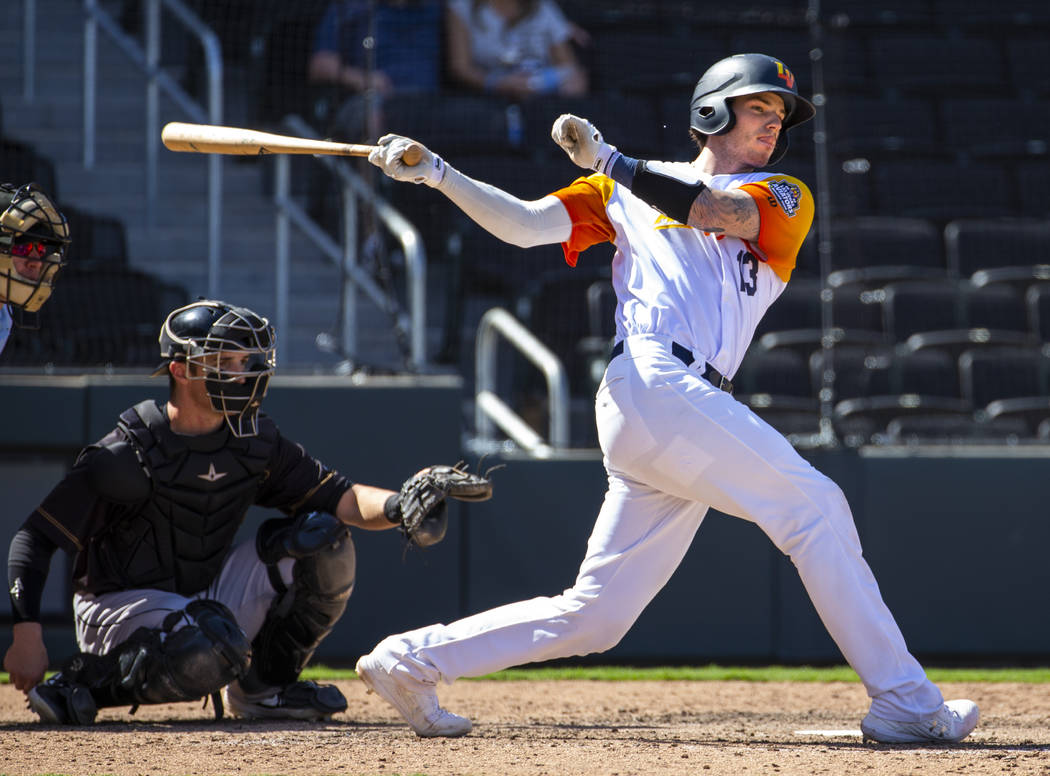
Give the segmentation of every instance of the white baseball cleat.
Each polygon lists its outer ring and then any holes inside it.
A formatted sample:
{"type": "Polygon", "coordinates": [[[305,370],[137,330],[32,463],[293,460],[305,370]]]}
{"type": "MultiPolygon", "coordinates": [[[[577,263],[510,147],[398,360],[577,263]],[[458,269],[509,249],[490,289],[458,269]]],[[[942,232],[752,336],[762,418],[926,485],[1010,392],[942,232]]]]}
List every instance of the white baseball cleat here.
{"type": "Polygon", "coordinates": [[[884,719],[869,713],[861,723],[861,730],[865,737],[883,743],[956,743],[967,737],[974,729],[978,723],[980,715],[977,705],[968,700],[952,700],[944,703],[937,712],[919,721],[913,722],[899,722],[884,719]]]}
{"type": "Polygon", "coordinates": [[[369,693],[374,692],[396,708],[420,737],[455,737],[465,735],[473,728],[470,720],[447,711],[440,706],[435,688],[405,674],[392,675],[385,670],[377,659],[371,655],[365,655],[357,662],[355,670],[366,686],[369,693]]]}

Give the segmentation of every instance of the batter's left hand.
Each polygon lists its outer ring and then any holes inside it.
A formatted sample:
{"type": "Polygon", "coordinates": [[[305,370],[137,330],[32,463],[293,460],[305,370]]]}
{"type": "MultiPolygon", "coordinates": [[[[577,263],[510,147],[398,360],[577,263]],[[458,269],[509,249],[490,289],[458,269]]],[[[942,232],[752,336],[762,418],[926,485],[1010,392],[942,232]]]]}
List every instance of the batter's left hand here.
{"type": "Polygon", "coordinates": [[[600,173],[608,174],[609,163],[616,152],[616,148],[604,142],[601,132],[589,121],[571,114],[563,114],[556,119],[553,125],[551,134],[554,141],[567,153],[574,163],[583,168],[594,170],[600,173]]]}
{"type": "Polygon", "coordinates": [[[432,187],[438,186],[444,178],[446,166],[442,158],[412,139],[398,135],[390,134],[380,138],[376,146],[369,154],[368,161],[380,168],[384,173],[395,180],[426,184],[432,187]],[[405,164],[402,157],[406,150],[412,145],[417,146],[422,152],[421,158],[417,164],[410,166],[405,164]]]}

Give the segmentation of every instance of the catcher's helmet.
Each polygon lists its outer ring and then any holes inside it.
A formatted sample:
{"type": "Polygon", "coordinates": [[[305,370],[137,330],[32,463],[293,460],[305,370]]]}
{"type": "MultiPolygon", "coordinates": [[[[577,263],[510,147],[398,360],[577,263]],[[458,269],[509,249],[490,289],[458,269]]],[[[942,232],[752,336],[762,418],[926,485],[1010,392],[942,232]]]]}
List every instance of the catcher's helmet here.
{"type": "Polygon", "coordinates": [[[49,297],[70,241],[67,221],[49,197],[33,182],[20,187],[0,183],[0,301],[26,312],[35,313],[49,297]]]}
{"type": "Polygon", "coordinates": [[[160,354],[164,360],[154,373],[155,376],[167,371],[168,362],[175,361],[198,365],[198,370],[186,372],[190,379],[203,379],[213,407],[223,414],[232,433],[239,437],[255,435],[258,431],[257,415],[276,365],[274,328],[266,319],[247,309],[216,300],[200,300],[170,312],[159,333],[160,354]]]}
{"type": "Polygon", "coordinates": [[[782,158],[788,147],[788,129],[812,118],[815,112],[814,106],[798,93],[795,76],[783,62],[765,54],[748,53],[734,55],[716,62],[700,78],[693,93],[690,109],[690,127],[704,135],[722,134],[731,130],[735,118],[729,102],[731,98],[764,92],[775,92],[784,100],[786,112],[776,146],[767,164],[774,164],[782,158]]]}

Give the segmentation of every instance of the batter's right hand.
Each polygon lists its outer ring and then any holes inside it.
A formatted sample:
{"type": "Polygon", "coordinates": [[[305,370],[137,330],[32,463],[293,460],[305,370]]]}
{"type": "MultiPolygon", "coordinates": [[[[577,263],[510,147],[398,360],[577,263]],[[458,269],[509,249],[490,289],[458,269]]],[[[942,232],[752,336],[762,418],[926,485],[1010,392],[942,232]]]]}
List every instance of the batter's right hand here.
{"type": "Polygon", "coordinates": [[[11,683],[18,689],[26,693],[43,680],[49,663],[49,657],[43,641],[41,626],[35,622],[24,622],[13,625],[13,642],[4,657],[3,667],[9,674],[11,683]]]}
{"type": "Polygon", "coordinates": [[[380,138],[376,146],[369,154],[368,161],[380,168],[384,173],[395,180],[426,184],[432,187],[438,186],[444,178],[446,166],[441,158],[414,140],[399,135],[389,134],[380,138]],[[417,146],[423,155],[417,164],[410,166],[404,163],[402,156],[411,144],[417,146]]]}
{"type": "Polygon", "coordinates": [[[563,114],[554,121],[551,134],[554,141],[567,153],[574,163],[583,168],[594,170],[600,173],[608,174],[608,167],[616,151],[615,147],[604,142],[600,131],[589,121],[571,114],[563,114]]]}

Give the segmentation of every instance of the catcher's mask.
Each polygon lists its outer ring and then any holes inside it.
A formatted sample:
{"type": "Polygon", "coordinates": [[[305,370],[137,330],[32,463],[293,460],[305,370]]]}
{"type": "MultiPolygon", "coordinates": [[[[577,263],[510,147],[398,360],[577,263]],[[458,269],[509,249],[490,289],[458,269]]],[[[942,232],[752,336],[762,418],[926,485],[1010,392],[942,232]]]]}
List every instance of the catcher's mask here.
{"type": "Polygon", "coordinates": [[[16,311],[15,322],[25,326],[23,313],[36,313],[51,294],[59,269],[65,264],[64,257],[70,241],[67,221],[49,197],[33,182],[19,187],[9,184],[0,184],[0,303],[6,302],[16,311]]]}
{"type": "Polygon", "coordinates": [[[690,127],[704,135],[724,134],[732,129],[735,119],[730,103],[732,98],[765,92],[777,93],[783,100],[786,112],[778,139],[767,165],[775,164],[783,157],[789,145],[788,129],[812,118],[816,112],[814,106],[798,93],[795,76],[782,61],[763,54],[749,53],[734,55],[716,62],[700,78],[694,90],[690,108],[690,127]]]}
{"type": "Polygon", "coordinates": [[[168,363],[174,361],[187,363],[187,378],[204,380],[207,393],[214,409],[223,414],[232,433],[237,437],[254,436],[258,431],[258,412],[276,365],[274,328],[266,319],[247,309],[216,300],[200,300],[175,310],[167,316],[159,335],[160,354],[164,360],[153,374],[159,375],[167,371],[168,363]]]}

